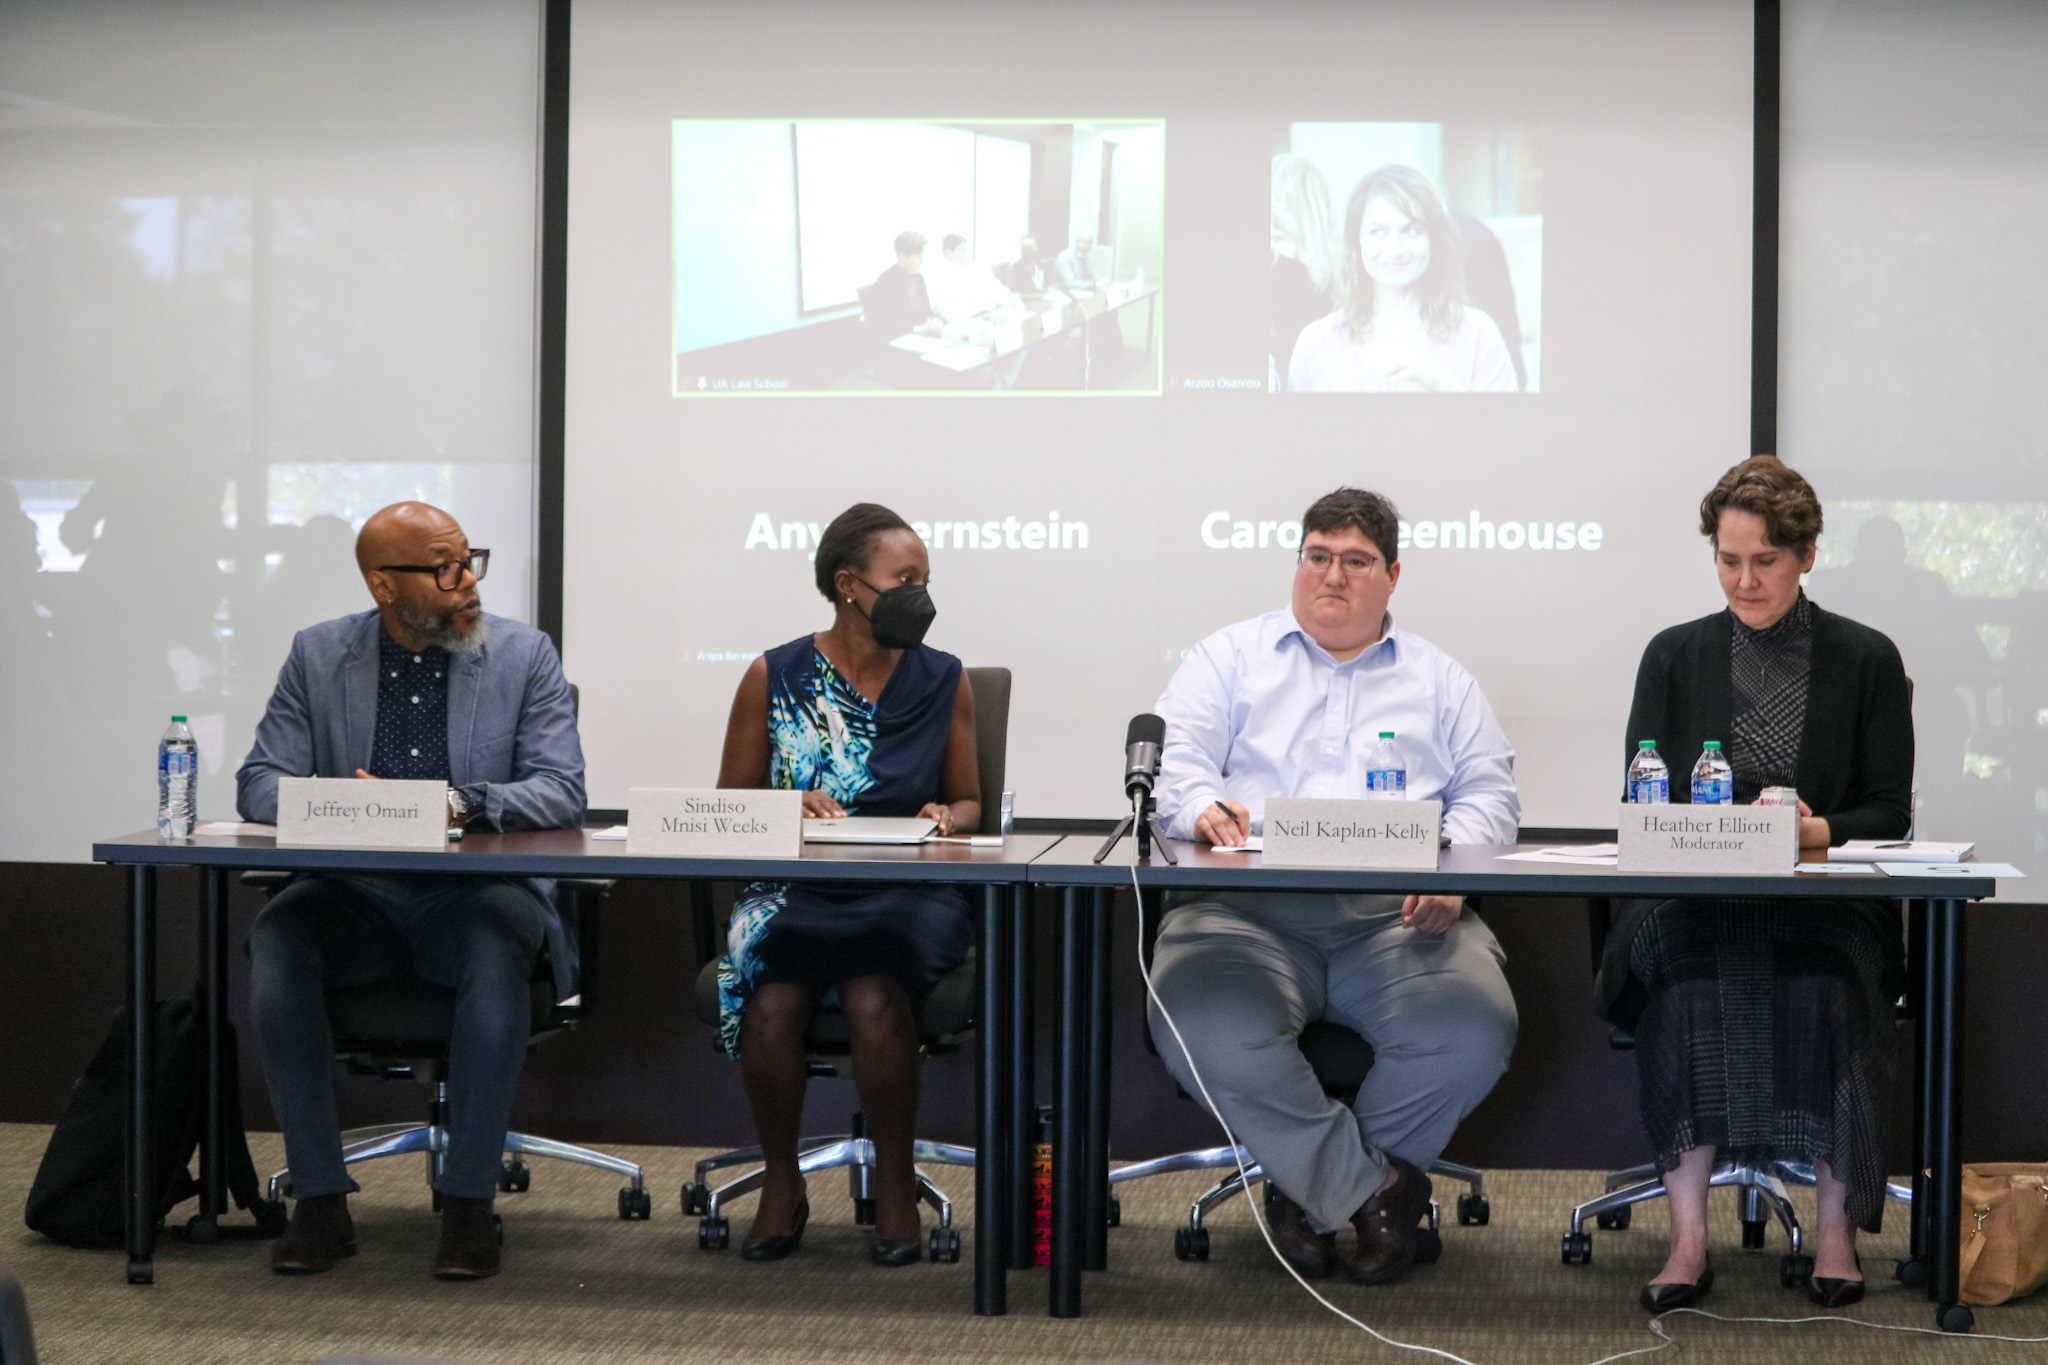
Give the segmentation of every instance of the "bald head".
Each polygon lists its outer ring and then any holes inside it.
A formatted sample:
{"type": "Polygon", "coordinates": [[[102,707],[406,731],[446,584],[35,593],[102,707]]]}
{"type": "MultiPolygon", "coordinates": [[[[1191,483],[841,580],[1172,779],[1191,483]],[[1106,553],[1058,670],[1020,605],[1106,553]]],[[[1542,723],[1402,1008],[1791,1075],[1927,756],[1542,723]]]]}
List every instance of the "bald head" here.
{"type": "Polygon", "coordinates": [[[448,512],[425,503],[408,501],[390,505],[373,514],[364,524],[357,537],[355,552],[359,570],[367,575],[383,565],[431,563],[430,550],[435,545],[464,539],[460,526],[448,512]]]}
{"type": "Polygon", "coordinates": [[[484,636],[477,584],[488,552],[473,550],[459,524],[446,511],[421,502],[403,502],[383,508],[366,521],[356,540],[356,560],[392,638],[410,649],[437,647],[460,653],[480,647],[484,636]],[[437,579],[437,569],[450,583],[445,589],[437,579]]]}

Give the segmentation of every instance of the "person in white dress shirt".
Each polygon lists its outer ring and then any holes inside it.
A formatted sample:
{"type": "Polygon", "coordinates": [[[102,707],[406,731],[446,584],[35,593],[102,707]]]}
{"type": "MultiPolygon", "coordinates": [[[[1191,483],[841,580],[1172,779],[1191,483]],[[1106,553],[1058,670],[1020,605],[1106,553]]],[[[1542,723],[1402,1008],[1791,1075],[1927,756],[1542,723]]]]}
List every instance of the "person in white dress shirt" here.
{"type": "MultiPolygon", "coordinates": [[[[1199,1071],[1200,1081],[1154,1004],[1151,1029],[1163,1060],[1190,1095],[1206,1093],[1273,1186],[1272,1227],[1283,1254],[1301,1273],[1375,1285],[1402,1278],[1415,1258],[1415,1232],[1432,1192],[1426,1173],[1457,1127],[1504,1073],[1518,1021],[1496,938],[1459,896],[1204,892],[1169,896],[1155,948],[1153,982],[1199,1071]],[[1307,1024],[1326,1019],[1358,1031],[1375,1050],[1375,1064],[1349,1107],[1324,1094],[1297,1042],[1307,1024]],[[1340,1252],[1335,1233],[1348,1222],[1357,1230],[1356,1248],[1340,1252]]],[[[1368,752],[1390,730],[1406,767],[1408,798],[1442,801],[1442,830],[1454,843],[1514,843],[1519,817],[1511,748],[1475,680],[1442,650],[1396,626],[1387,606],[1400,578],[1397,511],[1384,496],[1346,487],[1321,498],[1306,512],[1290,607],[1227,627],[1199,643],[1157,704],[1167,728],[1156,798],[1169,837],[1233,846],[1262,831],[1268,797],[1364,798],[1368,752]]]]}
{"type": "MultiPolygon", "coordinates": [[[[968,239],[957,233],[943,237],[941,260],[925,274],[933,311],[948,324],[960,324],[1008,305],[1021,305],[1019,298],[999,282],[990,268],[972,261],[968,239]]],[[[1026,356],[1020,347],[995,359],[989,367],[991,384],[998,389],[1013,388],[1026,356]]]]}

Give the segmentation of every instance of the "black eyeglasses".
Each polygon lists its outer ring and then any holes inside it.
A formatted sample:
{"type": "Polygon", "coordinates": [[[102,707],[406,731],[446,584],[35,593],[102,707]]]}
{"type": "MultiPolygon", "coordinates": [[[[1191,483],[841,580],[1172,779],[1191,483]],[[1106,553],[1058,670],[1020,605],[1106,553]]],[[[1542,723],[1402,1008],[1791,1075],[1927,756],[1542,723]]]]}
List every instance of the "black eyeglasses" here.
{"type": "Polygon", "coordinates": [[[434,576],[436,586],[443,591],[452,591],[458,588],[465,570],[472,574],[475,581],[482,581],[487,573],[491,550],[473,548],[467,557],[428,566],[400,565],[383,565],[378,568],[383,572],[430,574],[434,576]]]}

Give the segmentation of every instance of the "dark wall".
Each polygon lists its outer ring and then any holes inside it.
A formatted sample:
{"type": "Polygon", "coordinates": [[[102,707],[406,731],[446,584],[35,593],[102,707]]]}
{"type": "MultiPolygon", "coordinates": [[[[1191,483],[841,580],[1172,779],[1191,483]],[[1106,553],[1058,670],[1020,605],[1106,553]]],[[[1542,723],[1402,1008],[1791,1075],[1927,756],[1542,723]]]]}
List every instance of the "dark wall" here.
{"type": "MultiPolygon", "coordinates": [[[[691,1015],[687,991],[696,969],[685,890],[673,883],[621,883],[604,925],[602,997],[594,1018],[577,1032],[551,1040],[529,1061],[515,1122],[522,1129],[570,1140],[737,1146],[751,1137],[737,1069],[714,1050],[714,1034],[691,1015]]],[[[1646,1158],[1634,1105],[1633,1057],[1608,1049],[1605,1028],[1591,1014],[1591,970],[1584,903],[1564,900],[1494,900],[1485,913],[1504,946],[1521,1016],[1521,1036],[1507,1076],[1460,1130],[1448,1156],[1483,1167],[1611,1168],[1646,1158]]],[[[51,1122],[106,1029],[123,991],[125,879],[117,870],[91,866],[0,864],[0,1121],[51,1122]]],[[[1966,1155],[1973,1160],[2039,1160],[2048,1123],[2048,1090],[2007,1079],[2033,1076],[2038,999],[2048,992],[2048,916],[2025,906],[1986,906],[1970,913],[1966,1155]]],[[[1134,954],[1135,916],[1127,893],[1116,907],[1115,1154],[1130,1159],[1217,1141],[1215,1127],[1175,1090],[1144,1042],[1142,989],[1134,954]]],[[[165,994],[182,993],[195,979],[199,884],[194,874],[167,872],[160,876],[160,984],[165,994]]],[[[929,1065],[923,1132],[936,1139],[972,1140],[972,1060],[953,1056],[929,1065]]],[[[237,885],[233,901],[233,1011],[241,1036],[247,1120],[255,1130],[274,1126],[246,1025],[246,963],[240,947],[260,902],[237,885]]],[[[345,1123],[407,1120],[421,1113],[422,1093],[412,1085],[345,1076],[340,1082],[345,1123]]],[[[1050,1094],[1053,898],[1038,905],[1040,1094],[1050,1094]]],[[[810,1131],[838,1129],[855,1102],[850,1081],[814,1085],[810,1131]]],[[[1905,1170],[1911,1029],[1902,1027],[1892,1170],[1905,1170]]]]}

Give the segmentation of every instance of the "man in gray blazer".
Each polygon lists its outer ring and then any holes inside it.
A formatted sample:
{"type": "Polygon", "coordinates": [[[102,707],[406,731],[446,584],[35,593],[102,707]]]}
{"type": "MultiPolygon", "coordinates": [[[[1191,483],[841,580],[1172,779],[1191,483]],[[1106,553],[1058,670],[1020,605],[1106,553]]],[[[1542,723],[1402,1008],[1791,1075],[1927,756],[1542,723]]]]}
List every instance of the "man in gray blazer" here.
{"type": "MultiPolygon", "coordinates": [[[[284,1133],[296,1207],[271,1259],[278,1273],[322,1272],[356,1251],[332,1080],[333,1041],[323,991],[410,973],[457,990],[449,1060],[449,1146],[434,1185],[444,1209],[432,1273],[448,1280],[495,1275],[501,1253],[492,1211],[508,1118],[530,1031],[530,976],[544,944],[560,995],[575,989],[576,951],[546,882],[497,878],[314,875],[296,879],[265,906],[252,931],[252,1008],[274,1108],[284,1133]]],[[[586,809],[582,757],[570,692],[550,640],[530,626],[482,613],[477,587],[489,563],[448,513],[418,502],[379,510],[361,529],[355,553],[377,609],[310,627],[297,635],[237,780],[239,815],[248,822],[275,822],[280,776],[445,779],[451,784],[451,821],[486,830],[579,827],[586,809]]]]}

